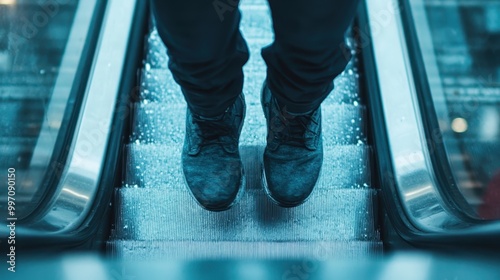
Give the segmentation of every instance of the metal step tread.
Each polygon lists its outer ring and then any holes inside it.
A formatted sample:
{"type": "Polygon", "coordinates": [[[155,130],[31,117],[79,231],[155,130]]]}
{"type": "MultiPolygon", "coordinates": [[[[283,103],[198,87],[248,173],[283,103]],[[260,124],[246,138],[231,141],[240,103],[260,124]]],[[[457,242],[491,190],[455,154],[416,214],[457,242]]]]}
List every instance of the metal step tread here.
{"type": "MultiPolygon", "coordinates": [[[[245,82],[244,93],[248,96],[253,96],[258,97],[260,94],[260,89],[266,74],[266,66],[261,57],[261,48],[271,43],[274,36],[272,30],[272,22],[268,5],[266,1],[258,0],[251,0],[249,1],[243,1],[240,6],[242,13],[242,18],[240,27],[249,47],[250,55],[250,59],[244,67],[245,77],[245,82]]],[[[168,66],[168,58],[166,54],[166,48],[160,38],[157,30],[153,27],[146,39],[146,47],[147,51],[144,62],[145,66],[141,85],[143,89],[142,98],[151,101],[166,101],[172,104],[177,101],[182,103],[180,91],[173,79],[171,73],[167,70],[168,66]]],[[[351,61],[347,66],[344,72],[335,79],[335,88],[325,103],[331,101],[351,104],[360,102],[358,78],[359,79],[358,60],[355,54],[351,61]]],[[[354,40],[348,39],[347,45],[353,45],[354,40]]]]}
{"type": "Polygon", "coordinates": [[[118,239],[146,240],[195,241],[308,241],[343,240],[379,240],[379,235],[373,224],[375,218],[374,207],[377,191],[372,189],[315,189],[308,201],[296,208],[282,208],[271,202],[262,189],[246,190],[239,201],[229,210],[222,212],[212,212],[202,209],[193,199],[187,189],[162,188],[162,189],[122,188],[117,191],[116,205],[118,210],[114,237],[118,239]]]}
{"type": "MultiPolygon", "coordinates": [[[[174,105],[166,103],[155,102],[147,103],[137,103],[134,112],[132,142],[138,140],[142,143],[155,143],[170,144],[174,145],[182,142],[184,137],[186,108],[185,104],[174,105]]],[[[323,127],[322,132],[325,146],[355,144],[366,144],[366,109],[364,105],[336,104],[324,104],[322,107],[322,121],[323,127]]],[[[265,118],[259,101],[254,104],[247,104],[247,110],[242,135],[240,140],[242,145],[260,145],[264,144],[267,131],[265,123],[265,118]]]]}
{"type": "MultiPolygon", "coordinates": [[[[184,104],[185,102],[179,86],[175,82],[172,75],[168,69],[157,69],[151,68],[152,63],[147,63],[146,68],[142,71],[140,84],[141,92],[140,98],[149,102],[165,102],[174,106],[184,104]]],[[[334,88],[327,99],[324,102],[324,104],[335,103],[360,104],[361,100],[358,80],[360,75],[357,66],[357,62],[354,58],[347,66],[345,70],[334,80],[334,88]]],[[[249,100],[258,100],[259,98],[262,85],[265,79],[266,68],[263,61],[260,57],[259,59],[252,59],[244,66],[245,78],[245,85],[243,91],[249,100]]],[[[256,49],[260,52],[260,46],[250,46],[254,49],[256,49]]],[[[163,59],[167,63],[166,55],[163,59]]]]}
{"type": "MultiPolygon", "coordinates": [[[[175,146],[152,144],[132,144],[127,146],[126,151],[128,158],[126,165],[126,172],[125,185],[146,188],[160,188],[168,186],[170,188],[184,188],[184,177],[181,165],[181,146],[175,146]]],[[[322,170],[316,188],[336,189],[341,188],[370,188],[370,169],[371,147],[362,145],[341,145],[325,150],[322,170]]],[[[262,175],[262,157],[264,150],[264,146],[241,146],[240,152],[247,179],[248,188],[260,188],[262,175]]]]}
{"type": "Polygon", "coordinates": [[[246,259],[250,258],[267,259],[298,259],[323,260],[339,258],[346,259],[359,259],[369,257],[380,257],[383,246],[381,242],[373,241],[358,241],[352,242],[334,241],[298,242],[208,242],[176,241],[172,242],[158,241],[144,241],[114,240],[106,244],[112,256],[123,258],[124,260],[131,259],[149,260],[158,259],[229,259],[242,258],[246,259]]]}

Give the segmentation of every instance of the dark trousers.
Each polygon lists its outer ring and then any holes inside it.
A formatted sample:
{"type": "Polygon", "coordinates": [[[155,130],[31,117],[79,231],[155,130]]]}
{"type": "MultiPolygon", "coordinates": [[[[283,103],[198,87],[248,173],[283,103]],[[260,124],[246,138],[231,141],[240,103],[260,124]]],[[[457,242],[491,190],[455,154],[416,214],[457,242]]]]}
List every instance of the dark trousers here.
{"type": "MultiPolygon", "coordinates": [[[[241,14],[237,7],[240,0],[151,0],[159,34],[167,47],[169,59],[169,67],[176,81],[180,86],[190,109],[195,113],[208,117],[216,116],[224,112],[242,91],[243,83],[242,67],[247,61],[249,57],[248,47],[239,30],[241,14]]],[[[349,59],[349,55],[344,46],[344,35],[355,14],[358,0],[269,0],[273,21],[275,41],[261,51],[267,66],[267,83],[278,103],[291,113],[305,113],[317,108],[333,88],[333,79],[343,71],[349,59]]]]}

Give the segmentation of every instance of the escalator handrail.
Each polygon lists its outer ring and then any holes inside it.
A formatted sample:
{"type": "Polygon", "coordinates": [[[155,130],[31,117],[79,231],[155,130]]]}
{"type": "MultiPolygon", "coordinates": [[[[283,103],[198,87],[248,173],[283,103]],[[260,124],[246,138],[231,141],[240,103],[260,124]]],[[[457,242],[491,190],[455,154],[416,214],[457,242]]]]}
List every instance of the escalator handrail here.
{"type": "Polygon", "coordinates": [[[71,141],[75,121],[78,116],[78,110],[81,99],[81,94],[86,87],[85,78],[89,74],[91,64],[85,59],[92,57],[97,37],[94,30],[99,24],[103,5],[96,0],[89,1],[78,1],[72,22],[66,23],[71,27],[53,90],[47,105],[46,111],[40,131],[30,162],[29,171],[44,168],[44,176],[30,178],[39,189],[32,195],[40,197],[36,207],[22,219],[31,222],[36,215],[37,208],[53,195],[55,190],[52,186],[61,178],[61,166],[65,162],[67,153],[67,144],[71,141]]]}
{"type": "MultiPolygon", "coordinates": [[[[411,62],[419,102],[422,113],[423,126],[428,139],[427,143],[431,152],[431,159],[435,172],[437,181],[440,186],[441,195],[455,213],[464,220],[474,224],[480,224],[484,222],[477,219],[473,209],[461,193],[450,162],[447,157],[450,152],[459,150],[458,142],[445,141],[445,137],[441,131],[444,124],[450,123],[448,110],[447,106],[435,106],[434,100],[446,100],[442,84],[442,78],[439,72],[436,55],[434,53],[434,44],[432,40],[430,27],[426,19],[425,3],[421,0],[415,0],[411,2],[404,0],[399,0],[403,8],[403,23],[405,30],[405,36],[408,43],[411,62]],[[419,29],[414,25],[417,18],[424,19],[419,21],[419,29]]],[[[453,168],[465,171],[465,165],[455,163],[453,168]]]]}
{"type": "MultiPolygon", "coordinates": [[[[29,225],[30,232],[37,232],[45,234],[56,234],[60,235],[71,232],[80,226],[84,221],[94,205],[94,200],[99,190],[101,174],[106,158],[106,152],[113,126],[116,103],[120,91],[123,69],[125,64],[130,34],[133,26],[137,0],[108,0],[92,69],[84,96],[73,139],[70,144],[67,160],[60,179],[57,184],[54,194],[37,215],[38,220],[29,225]]],[[[115,186],[107,186],[111,189],[115,186]]]]}
{"type": "Polygon", "coordinates": [[[412,70],[412,64],[409,53],[398,0],[388,0],[384,1],[366,1],[367,29],[370,34],[370,43],[377,80],[380,102],[380,119],[383,123],[384,130],[374,130],[385,143],[375,143],[380,147],[379,151],[387,156],[380,169],[383,194],[386,205],[392,205],[386,211],[394,213],[398,210],[402,211],[391,216],[392,222],[407,229],[398,229],[402,236],[412,240],[406,241],[445,242],[448,236],[452,242],[474,236],[492,236],[500,232],[500,223],[484,224],[480,222],[476,223],[457,214],[443,195],[431,159],[431,152],[428,147],[423,118],[426,117],[420,107],[418,95],[412,70]]]}

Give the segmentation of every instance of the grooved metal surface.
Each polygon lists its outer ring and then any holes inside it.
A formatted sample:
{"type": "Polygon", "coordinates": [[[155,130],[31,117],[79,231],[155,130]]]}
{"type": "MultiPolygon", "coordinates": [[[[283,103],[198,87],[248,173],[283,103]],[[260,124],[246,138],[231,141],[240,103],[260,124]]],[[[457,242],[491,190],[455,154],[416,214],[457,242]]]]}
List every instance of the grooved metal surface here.
{"type": "Polygon", "coordinates": [[[315,189],[309,200],[301,206],[289,209],[278,207],[267,198],[263,190],[247,190],[239,203],[226,212],[208,212],[197,205],[188,192],[167,187],[143,189],[135,188],[123,188],[118,191],[118,205],[120,209],[116,223],[116,235],[123,239],[142,240],[197,241],[272,241],[276,242],[293,241],[374,240],[379,237],[373,226],[373,196],[376,192],[370,189],[356,190],[315,189]]]}
{"type": "MultiPolygon", "coordinates": [[[[181,146],[172,146],[152,144],[140,145],[132,144],[127,147],[127,153],[129,160],[126,166],[126,187],[157,188],[168,185],[172,188],[184,189],[184,179],[181,166],[181,146]]],[[[336,189],[347,188],[365,188],[370,186],[370,148],[366,146],[346,145],[338,145],[325,150],[323,168],[316,188],[336,189]]],[[[264,147],[256,146],[244,146],[240,148],[241,155],[248,181],[247,188],[263,188],[260,182],[262,175],[262,156],[264,147]]]]}
{"type": "Polygon", "coordinates": [[[139,103],[135,103],[130,141],[126,148],[126,173],[123,187],[116,191],[116,224],[108,249],[112,254],[126,259],[169,258],[265,258],[318,258],[318,249],[327,248],[331,253],[324,258],[340,257],[355,258],[381,253],[382,248],[376,224],[376,211],[377,191],[371,188],[370,168],[371,148],[367,146],[366,111],[359,94],[357,59],[355,55],[344,72],[335,79],[335,88],[322,105],[323,123],[323,135],[325,150],[323,169],[318,184],[309,200],[299,207],[288,209],[278,207],[265,195],[262,185],[262,157],[266,141],[266,126],[260,102],[260,93],[266,72],[266,66],[260,55],[261,48],[271,43],[273,38],[271,22],[267,5],[264,0],[244,0],[241,4],[242,16],[241,29],[250,49],[250,61],[244,66],[245,82],[243,91],[247,106],[247,111],[240,142],[240,150],[247,180],[247,188],[240,201],[228,211],[217,213],[204,210],[194,201],[186,187],[180,163],[181,151],[184,139],[186,104],[179,88],[167,68],[168,62],[165,48],[154,27],[147,39],[147,51],[141,76],[139,103]]]}
{"type": "Polygon", "coordinates": [[[214,259],[218,260],[239,258],[244,259],[254,258],[265,259],[299,259],[303,258],[313,260],[326,260],[330,259],[357,260],[381,255],[382,243],[374,241],[356,241],[352,242],[340,241],[300,242],[208,242],[166,241],[140,241],[116,240],[116,246],[109,248],[117,255],[124,256],[124,260],[138,260],[145,261],[163,259],[214,259]]]}
{"type": "MultiPolygon", "coordinates": [[[[152,103],[142,103],[136,105],[134,116],[132,141],[138,140],[141,143],[153,143],[171,145],[182,145],[184,137],[184,132],[186,109],[185,104],[175,105],[165,103],[156,102],[152,103]]],[[[323,124],[323,137],[325,146],[352,144],[362,145],[366,143],[365,128],[365,122],[364,122],[366,110],[364,106],[358,106],[343,104],[325,104],[322,106],[323,124]]],[[[265,145],[266,132],[265,119],[260,104],[258,105],[247,105],[247,112],[243,132],[240,143],[241,146],[250,145],[265,145]]]]}

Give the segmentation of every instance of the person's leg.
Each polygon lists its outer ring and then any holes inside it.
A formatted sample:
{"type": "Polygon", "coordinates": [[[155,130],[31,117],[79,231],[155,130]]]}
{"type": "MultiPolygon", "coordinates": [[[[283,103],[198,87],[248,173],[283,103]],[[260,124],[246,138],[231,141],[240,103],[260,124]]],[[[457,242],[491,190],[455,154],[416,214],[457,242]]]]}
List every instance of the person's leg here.
{"type": "Polygon", "coordinates": [[[248,59],[248,48],[239,30],[240,14],[238,7],[239,0],[231,0],[218,6],[218,1],[194,0],[152,0],[152,8],[156,21],[158,32],[167,47],[169,59],[169,67],[176,81],[180,86],[190,108],[194,113],[208,117],[220,115],[233,103],[242,91],[243,83],[243,76],[242,67],[248,59]]]}
{"type": "Polygon", "coordinates": [[[264,154],[264,173],[266,194],[277,204],[284,207],[294,207],[304,203],[311,194],[318,179],[323,160],[323,150],[321,130],[321,114],[320,105],[332,89],[334,78],[343,71],[349,60],[345,55],[344,44],[344,35],[354,16],[358,0],[269,0],[273,19],[275,34],[275,43],[263,49],[262,55],[268,66],[267,79],[262,92],[262,103],[267,122],[268,130],[267,145],[264,154]]]}
{"type": "Polygon", "coordinates": [[[269,0],[270,7],[272,12],[275,35],[275,42],[261,51],[268,67],[267,80],[269,88],[280,104],[286,107],[288,112],[299,113],[309,112],[317,108],[333,88],[333,79],[343,71],[349,59],[345,54],[344,45],[344,34],[354,18],[359,0],[297,0],[293,1],[281,0],[269,0]]]}
{"type": "Polygon", "coordinates": [[[242,192],[245,180],[241,160],[238,149],[238,143],[245,113],[245,105],[242,92],[243,78],[242,67],[248,59],[248,49],[239,31],[240,13],[237,7],[239,0],[230,0],[225,4],[220,1],[192,0],[151,0],[159,34],[166,46],[169,59],[169,67],[176,81],[180,85],[188,106],[186,118],[186,132],[182,154],[182,166],[187,185],[193,197],[203,208],[213,211],[222,211],[232,206],[242,192]]]}

